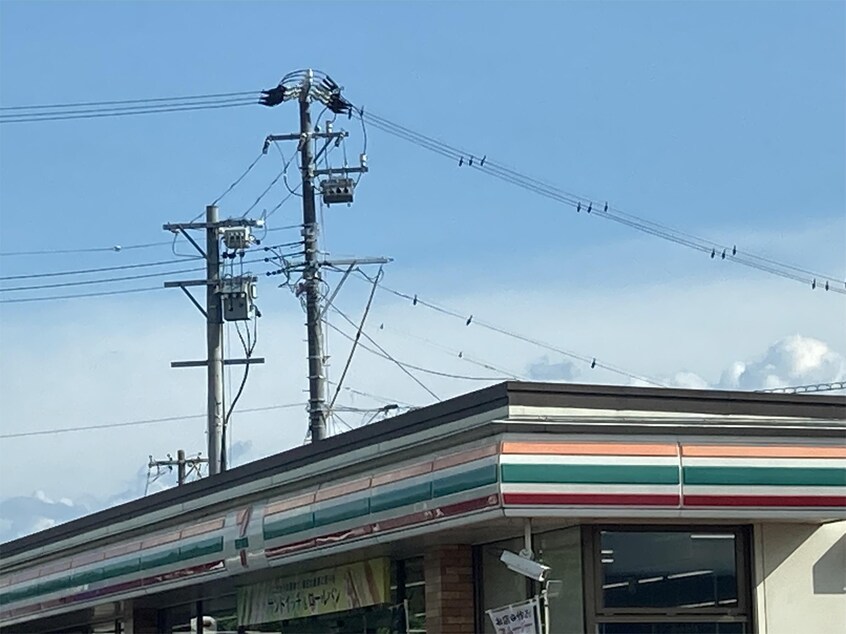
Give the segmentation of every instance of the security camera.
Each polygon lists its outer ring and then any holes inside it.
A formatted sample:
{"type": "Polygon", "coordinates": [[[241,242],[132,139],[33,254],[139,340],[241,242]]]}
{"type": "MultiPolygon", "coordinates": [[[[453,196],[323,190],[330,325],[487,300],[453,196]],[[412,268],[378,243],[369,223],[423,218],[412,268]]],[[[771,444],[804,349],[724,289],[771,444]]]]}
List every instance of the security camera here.
{"type": "Polygon", "coordinates": [[[546,581],[549,575],[551,568],[527,558],[509,551],[505,550],[500,557],[501,561],[511,570],[531,579],[538,581],[542,583],[546,581]]]}

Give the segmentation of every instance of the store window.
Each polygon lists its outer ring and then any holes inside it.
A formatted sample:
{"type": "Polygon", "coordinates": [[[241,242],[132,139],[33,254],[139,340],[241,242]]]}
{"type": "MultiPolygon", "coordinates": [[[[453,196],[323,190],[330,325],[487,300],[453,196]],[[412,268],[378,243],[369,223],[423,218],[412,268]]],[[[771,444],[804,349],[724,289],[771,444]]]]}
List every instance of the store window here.
{"type": "Polygon", "coordinates": [[[581,634],[585,631],[583,617],[584,612],[583,595],[582,550],[581,527],[576,526],[565,529],[533,535],[533,545],[538,561],[551,567],[550,578],[554,584],[555,591],[549,596],[550,631],[560,634],[581,634]]]}
{"type": "Polygon", "coordinates": [[[600,527],[592,530],[587,541],[585,558],[592,561],[585,589],[592,594],[590,619],[594,622],[587,630],[601,634],[744,634],[751,632],[748,566],[749,557],[746,532],[742,528],[600,527]]]}
{"type": "Polygon", "coordinates": [[[485,634],[491,634],[495,631],[490,620],[485,614],[487,610],[523,601],[530,597],[531,589],[527,583],[526,578],[511,571],[501,563],[500,558],[504,550],[519,552],[525,545],[522,537],[479,546],[477,558],[481,565],[481,573],[482,583],[479,589],[480,594],[481,616],[485,634]]]}

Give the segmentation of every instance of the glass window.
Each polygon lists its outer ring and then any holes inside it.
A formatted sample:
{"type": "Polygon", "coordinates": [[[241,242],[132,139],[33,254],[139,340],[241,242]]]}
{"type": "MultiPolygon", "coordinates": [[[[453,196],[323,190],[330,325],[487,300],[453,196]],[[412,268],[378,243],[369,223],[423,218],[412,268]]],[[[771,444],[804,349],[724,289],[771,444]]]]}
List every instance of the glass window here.
{"type": "Polygon", "coordinates": [[[504,549],[517,553],[524,547],[523,537],[480,546],[482,571],[482,609],[483,621],[486,634],[494,632],[493,626],[485,611],[525,600],[529,597],[526,578],[509,570],[499,559],[504,549]]]}
{"type": "Polygon", "coordinates": [[[741,527],[613,527],[592,529],[587,535],[586,555],[592,557],[593,565],[586,570],[588,580],[587,591],[593,595],[593,610],[588,612],[588,631],[604,634],[744,634],[750,630],[750,602],[748,541],[746,531],[741,527]]]}
{"type": "Polygon", "coordinates": [[[556,585],[556,591],[549,599],[550,630],[558,634],[580,634],[584,633],[583,612],[583,588],[581,527],[575,527],[534,535],[533,546],[540,562],[551,567],[550,579],[562,582],[556,585]]]}
{"type": "Polygon", "coordinates": [[[738,606],[738,588],[735,533],[729,532],[707,533],[652,531],[604,531],[600,532],[601,605],[605,608],[669,608],[690,609],[738,606]]]}
{"type": "Polygon", "coordinates": [[[746,630],[744,623],[735,622],[731,623],[709,622],[675,623],[629,623],[618,622],[614,623],[602,623],[599,627],[600,634],[744,634],[746,630]]]}

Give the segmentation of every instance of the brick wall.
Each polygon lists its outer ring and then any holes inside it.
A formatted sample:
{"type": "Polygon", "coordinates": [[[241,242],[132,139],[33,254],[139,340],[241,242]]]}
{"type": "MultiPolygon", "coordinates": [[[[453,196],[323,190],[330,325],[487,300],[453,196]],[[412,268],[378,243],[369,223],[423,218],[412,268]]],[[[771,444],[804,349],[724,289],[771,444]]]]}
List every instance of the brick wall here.
{"type": "Polygon", "coordinates": [[[433,546],[425,552],[424,561],[426,616],[426,631],[439,634],[474,634],[475,610],[472,553],[472,547],[468,545],[433,546]]]}

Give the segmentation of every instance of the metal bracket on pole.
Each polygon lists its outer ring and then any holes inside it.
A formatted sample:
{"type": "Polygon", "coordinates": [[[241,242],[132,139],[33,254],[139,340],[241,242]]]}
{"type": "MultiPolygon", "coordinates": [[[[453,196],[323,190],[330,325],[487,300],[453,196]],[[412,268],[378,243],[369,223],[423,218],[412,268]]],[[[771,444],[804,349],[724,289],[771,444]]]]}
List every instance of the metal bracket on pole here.
{"type": "MultiPolygon", "coordinates": [[[[222,364],[225,366],[264,364],[266,360],[260,356],[247,359],[225,359],[222,364]]],[[[199,360],[195,361],[172,361],[170,365],[173,368],[182,368],[207,367],[209,362],[206,360],[199,360]]]]}

